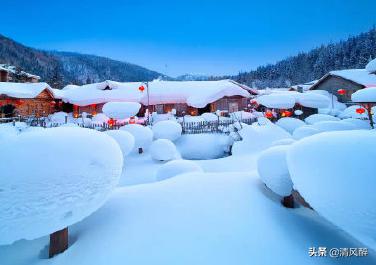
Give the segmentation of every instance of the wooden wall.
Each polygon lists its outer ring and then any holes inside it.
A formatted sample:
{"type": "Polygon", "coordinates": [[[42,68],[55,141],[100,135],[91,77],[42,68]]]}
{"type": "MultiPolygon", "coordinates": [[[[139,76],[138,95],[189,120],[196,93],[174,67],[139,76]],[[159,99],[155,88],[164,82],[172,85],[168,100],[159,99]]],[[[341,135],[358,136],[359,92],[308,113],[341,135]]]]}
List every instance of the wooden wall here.
{"type": "Polygon", "coordinates": [[[333,76],[328,76],[327,78],[312,88],[315,90],[325,90],[337,96],[339,101],[342,102],[347,102],[351,101],[351,94],[358,90],[364,88],[364,86],[360,85],[348,80],[339,77],[333,76]],[[344,95],[338,95],[337,91],[340,89],[345,89],[347,93],[344,95]]]}

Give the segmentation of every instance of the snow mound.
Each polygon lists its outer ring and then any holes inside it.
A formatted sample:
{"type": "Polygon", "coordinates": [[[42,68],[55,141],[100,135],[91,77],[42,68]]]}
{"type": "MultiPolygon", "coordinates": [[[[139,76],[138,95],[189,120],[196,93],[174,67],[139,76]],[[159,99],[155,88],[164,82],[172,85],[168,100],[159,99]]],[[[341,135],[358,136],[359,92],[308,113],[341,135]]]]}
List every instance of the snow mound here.
{"type": "Polygon", "coordinates": [[[65,123],[66,118],[68,118],[68,114],[65,112],[64,112],[60,111],[62,112],[57,112],[50,115],[49,114],[49,118],[52,123],[56,123],[61,124],[65,123]]]}
{"type": "Polygon", "coordinates": [[[256,98],[256,100],[259,104],[264,106],[268,108],[287,109],[293,108],[295,106],[296,100],[294,95],[292,93],[291,95],[287,93],[274,93],[276,94],[263,95],[256,98]]]}
{"type": "Polygon", "coordinates": [[[259,175],[261,179],[272,191],[281,196],[287,196],[291,194],[293,186],[289,173],[287,165],[286,156],[289,146],[284,145],[282,146],[275,146],[263,151],[260,155],[257,162],[257,167],[259,175]]]}
{"type": "Polygon", "coordinates": [[[182,133],[182,127],[178,122],[170,120],[164,120],[166,121],[161,121],[156,123],[152,126],[152,130],[154,134],[154,138],[157,139],[167,139],[173,141],[177,140],[181,135],[182,133]]]}
{"type": "Polygon", "coordinates": [[[156,174],[156,178],[159,182],[160,181],[174,177],[181,174],[192,172],[203,172],[202,168],[196,163],[192,161],[184,160],[173,160],[161,166],[158,170],[156,174]]]}
{"type": "Polygon", "coordinates": [[[350,123],[355,126],[356,129],[371,129],[370,125],[368,121],[352,118],[346,118],[348,119],[343,119],[342,122],[345,122],[350,123]]]}
{"type": "Polygon", "coordinates": [[[336,117],[330,115],[322,114],[315,114],[311,115],[304,119],[307,124],[314,124],[318,122],[325,121],[339,121],[340,119],[336,117]]]}
{"type": "Polygon", "coordinates": [[[218,116],[216,114],[212,113],[204,113],[200,116],[206,121],[209,122],[218,121],[218,116]]]}
{"type": "Polygon", "coordinates": [[[351,98],[353,102],[360,102],[364,103],[369,102],[376,102],[376,87],[369,87],[367,88],[361,89],[357,91],[352,94],[351,98]]]}
{"type": "Polygon", "coordinates": [[[374,190],[376,183],[374,163],[374,157],[376,157],[376,133],[369,131],[354,130],[349,131],[324,133],[304,139],[291,146],[287,156],[288,167],[295,187],[317,212],[345,230],[364,243],[374,248],[376,247],[376,231],[374,227],[376,220],[376,211],[374,204],[376,197],[374,190]]]}
{"type": "Polygon", "coordinates": [[[220,134],[185,134],[180,137],[176,142],[176,146],[180,153],[183,158],[188,159],[204,159],[204,160],[217,158],[224,157],[229,149],[231,142],[229,136],[220,134]]]}
{"type": "Polygon", "coordinates": [[[296,140],[295,140],[291,138],[284,138],[286,139],[277,140],[273,142],[272,142],[271,146],[287,145],[293,144],[296,140]]]}
{"type": "Polygon", "coordinates": [[[167,161],[172,160],[177,158],[178,154],[175,144],[171,141],[167,139],[159,139],[154,141],[151,145],[150,150],[151,157],[155,160],[162,161],[167,161]]]}
{"type": "Polygon", "coordinates": [[[103,113],[109,117],[116,119],[125,119],[134,116],[136,116],[139,111],[141,107],[141,104],[136,102],[109,102],[105,104],[104,104],[102,109],[103,113]]]}
{"type": "Polygon", "coordinates": [[[254,125],[245,127],[241,130],[239,132],[243,140],[235,142],[232,149],[232,154],[235,155],[247,154],[252,153],[256,153],[266,149],[271,146],[273,142],[279,140],[287,138],[291,138],[291,135],[283,129],[276,125],[272,124],[266,125],[254,125]]]}
{"type": "Polygon", "coordinates": [[[340,121],[321,121],[323,122],[318,122],[312,125],[313,127],[317,129],[321,132],[334,131],[351,130],[355,129],[355,126],[352,124],[340,121]]]}
{"type": "Polygon", "coordinates": [[[373,73],[375,73],[376,71],[376,59],[371,60],[368,64],[367,64],[365,68],[368,72],[373,73]]]}
{"type": "Polygon", "coordinates": [[[304,122],[300,120],[295,118],[285,117],[286,118],[282,118],[277,121],[276,124],[277,125],[284,129],[291,134],[292,134],[295,129],[302,126],[306,125],[305,122],[304,122]]]}
{"type": "Polygon", "coordinates": [[[298,109],[299,110],[295,110],[294,113],[295,115],[299,116],[303,114],[303,111],[298,109]]]}
{"type": "Polygon", "coordinates": [[[19,239],[34,239],[62,229],[83,219],[99,208],[106,200],[108,195],[118,183],[122,169],[123,161],[120,149],[114,140],[102,133],[93,130],[76,128],[64,128],[60,127],[22,134],[17,137],[10,138],[0,143],[2,148],[5,152],[0,152],[0,170],[1,174],[0,183],[1,190],[0,201],[0,245],[10,244],[19,239]],[[16,166],[20,164],[24,166],[16,166]]]}
{"type": "Polygon", "coordinates": [[[292,135],[294,139],[299,140],[306,137],[314,135],[321,132],[320,131],[320,130],[310,125],[311,126],[303,126],[298,128],[294,131],[292,135]]]}
{"type": "Polygon", "coordinates": [[[330,102],[329,98],[326,96],[320,94],[308,92],[304,93],[299,93],[299,95],[297,98],[297,103],[298,103],[303,106],[310,108],[325,108],[329,106],[330,102]]]}
{"type": "Polygon", "coordinates": [[[105,131],[104,133],[112,137],[118,144],[124,156],[128,155],[133,149],[135,145],[135,140],[134,136],[130,133],[126,131],[122,130],[107,130],[109,131],[105,131]]]}
{"type": "Polygon", "coordinates": [[[120,126],[120,130],[123,130],[128,132],[133,135],[135,139],[135,143],[134,150],[139,150],[137,149],[141,148],[145,150],[149,147],[152,142],[153,138],[153,134],[152,130],[148,127],[143,126],[138,124],[129,124],[121,127],[120,126]]]}
{"type": "Polygon", "coordinates": [[[353,105],[348,107],[338,116],[341,118],[355,118],[368,119],[368,112],[366,109],[359,105],[353,105]],[[361,114],[356,112],[356,111],[358,108],[362,108],[365,110],[364,113],[361,114]]]}
{"type": "Polygon", "coordinates": [[[99,113],[95,115],[92,119],[92,123],[96,124],[100,124],[107,123],[109,119],[106,115],[102,113],[99,113]]]}

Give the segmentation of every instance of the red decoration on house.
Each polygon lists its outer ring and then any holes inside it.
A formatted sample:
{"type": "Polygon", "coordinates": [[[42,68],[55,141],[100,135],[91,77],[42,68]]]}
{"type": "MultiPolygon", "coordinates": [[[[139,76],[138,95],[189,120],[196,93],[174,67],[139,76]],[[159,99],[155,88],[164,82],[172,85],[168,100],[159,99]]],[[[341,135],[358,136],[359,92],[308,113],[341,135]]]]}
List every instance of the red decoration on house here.
{"type": "Polygon", "coordinates": [[[290,117],[292,114],[292,112],[287,110],[286,109],[283,113],[285,117],[290,117]]]}
{"type": "Polygon", "coordinates": [[[55,106],[56,104],[56,102],[55,101],[51,101],[50,104],[51,106],[55,106]]]}
{"type": "Polygon", "coordinates": [[[269,118],[273,118],[273,113],[271,111],[267,111],[266,113],[265,111],[265,117],[271,119],[269,118]]]}
{"type": "Polygon", "coordinates": [[[145,89],[145,87],[144,86],[140,86],[139,89],[139,91],[143,92],[145,89]]]}
{"type": "Polygon", "coordinates": [[[135,124],[136,122],[136,121],[135,117],[130,117],[129,122],[129,124],[135,124]]]}
{"type": "Polygon", "coordinates": [[[112,118],[110,118],[107,123],[109,123],[107,124],[111,127],[115,124],[115,120],[112,118]]]}
{"type": "Polygon", "coordinates": [[[356,113],[361,114],[363,114],[365,111],[365,109],[361,107],[360,107],[356,109],[356,113]]]}
{"type": "Polygon", "coordinates": [[[339,95],[345,95],[346,94],[346,90],[344,89],[338,89],[337,92],[339,95]]]}

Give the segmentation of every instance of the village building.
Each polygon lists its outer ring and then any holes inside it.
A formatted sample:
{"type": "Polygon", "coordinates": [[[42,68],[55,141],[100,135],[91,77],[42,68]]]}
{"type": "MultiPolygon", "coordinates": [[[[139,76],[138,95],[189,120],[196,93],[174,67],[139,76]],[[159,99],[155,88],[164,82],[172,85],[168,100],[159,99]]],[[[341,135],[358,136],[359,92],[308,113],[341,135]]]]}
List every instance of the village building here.
{"type": "Polygon", "coordinates": [[[351,95],[358,90],[362,89],[367,87],[376,86],[376,74],[366,69],[348,69],[346,70],[331,71],[320,79],[313,85],[310,88],[310,90],[324,90],[336,96],[337,96],[339,102],[346,103],[351,103],[351,95]]]}
{"type": "Polygon", "coordinates": [[[22,71],[13,66],[5,64],[0,64],[0,82],[13,82],[30,83],[34,83],[39,82],[40,78],[39,76],[28,73],[24,71],[22,71]]]}
{"type": "Polygon", "coordinates": [[[234,112],[246,109],[249,103],[249,98],[258,93],[257,90],[248,87],[237,83],[231,80],[207,81],[161,81],[157,80],[149,83],[137,82],[122,83],[111,81],[107,81],[99,83],[80,86],[69,85],[62,90],[62,99],[66,104],[64,111],[72,112],[76,115],[83,112],[94,114],[102,112],[102,108],[105,103],[113,101],[138,102],[142,105],[139,115],[143,115],[147,109],[151,112],[156,112],[160,114],[171,112],[175,112],[179,116],[186,114],[194,116],[207,112],[214,112],[218,110],[226,112],[234,112]]]}
{"type": "Polygon", "coordinates": [[[46,83],[22,83],[0,82],[0,117],[10,117],[18,115],[25,116],[32,116],[41,117],[49,115],[55,111],[57,102],[55,101],[53,89],[46,83]]]}

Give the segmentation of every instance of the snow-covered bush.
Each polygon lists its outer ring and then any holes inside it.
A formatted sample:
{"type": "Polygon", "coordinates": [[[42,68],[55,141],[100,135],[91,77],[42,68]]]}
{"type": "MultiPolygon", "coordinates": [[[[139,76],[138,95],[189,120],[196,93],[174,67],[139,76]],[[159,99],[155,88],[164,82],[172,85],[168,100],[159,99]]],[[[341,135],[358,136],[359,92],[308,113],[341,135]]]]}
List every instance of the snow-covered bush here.
{"type": "Polygon", "coordinates": [[[364,108],[365,112],[360,114],[355,111],[359,108],[363,108],[359,105],[353,105],[348,107],[338,116],[341,118],[357,118],[368,119],[368,111],[365,109],[364,108]]]}
{"type": "Polygon", "coordinates": [[[256,153],[266,149],[271,146],[273,142],[279,140],[287,138],[291,138],[291,135],[283,129],[276,125],[272,124],[264,125],[260,125],[254,125],[245,127],[241,130],[239,132],[243,140],[235,142],[232,149],[232,154],[235,155],[247,154],[252,153],[256,153]]]}
{"type": "Polygon", "coordinates": [[[376,212],[375,207],[376,195],[374,188],[376,184],[374,160],[376,156],[376,135],[373,131],[359,130],[331,132],[316,135],[302,140],[292,145],[287,155],[288,168],[295,188],[301,193],[306,200],[318,213],[345,230],[359,240],[371,247],[376,248],[376,232],[375,228],[376,218],[376,212]]]}
{"type": "Polygon", "coordinates": [[[96,114],[94,117],[93,115],[92,122],[92,123],[96,124],[100,124],[107,123],[109,119],[106,115],[102,113],[100,113],[96,114]]]}
{"type": "Polygon", "coordinates": [[[218,121],[218,117],[219,118],[216,114],[212,113],[204,113],[200,115],[202,116],[201,117],[206,121],[209,122],[218,121]]]}
{"type": "Polygon", "coordinates": [[[140,154],[141,153],[147,149],[150,145],[152,142],[153,138],[153,134],[152,130],[148,127],[137,124],[128,124],[119,128],[121,129],[119,130],[123,130],[128,132],[133,135],[135,139],[135,143],[134,150],[138,150],[140,154]]]}
{"type": "Polygon", "coordinates": [[[343,119],[342,122],[346,122],[351,124],[355,126],[356,129],[369,129],[371,128],[369,122],[368,122],[364,120],[357,119],[351,118],[346,118],[348,119],[343,119]]]}
{"type": "Polygon", "coordinates": [[[137,115],[141,107],[141,104],[136,102],[109,102],[105,104],[104,103],[102,110],[107,116],[116,119],[124,119],[137,115]]]}
{"type": "Polygon", "coordinates": [[[61,124],[65,123],[66,120],[68,120],[68,114],[65,112],[60,111],[62,112],[57,112],[49,115],[49,118],[52,123],[56,123],[61,124]]]}
{"type": "Polygon", "coordinates": [[[321,121],[323,122],[318,122],[312,125],[315,128],[322,132],[333,131],[350,130],[355,129],[355,126],[353,124],[340,121],[321,121]]]}
{"type": "Polygon", "coordinates": [[[368,103],[376,103],[376,87],[366,87],[368,88],[361,89],[353,93],[351,97],[353,102],[368,103]]]}
{"type": "Polygon", "coordinates": [[[288,196],[292,193],[293,184],[290,177],[287,165],[286,157],[287,151],[291,146],[281,145],[283,146],[275,146],[262,151],[257,161],[257,169],[260,177],[267,187],[277,194],[284,197],[288,196]]]}
{"type": "Polygon", "coordinates": [[[174,160],[165,164],[160,167],[159,168],[156,174],[156,179],[159,181],[174,177],[181,174],[192,172],[203,172],[202,168],[196,163],[192,161],[184,160],[174,160]]]}
{"type": "Polygon", "coordinates": [[[180,137],[176,142],[176,146],[182,157],[186,159],[213,159],[223,157],[225,156],[231,142],[229,136],[220,134],[185,134],[180,137]]]}
{"type": "Polygon", "coordinates": [[[271,146],[287,145],[293,144],[295,141],[294,139],[290,138],[287,138],[278,140],[272,142],[271,146]]]}
{"type": "Polygon", "coordinates": [[[182,127],[178,122],[170,120],[165,120],[167,121],[162,121],[155,123],[152,127],[153,134],[155,139],[167,139],[173,141],[177,140],[181,135],[182,133],[182,127]]]}
{"type": "Polygon", "coordinates": [[[175,144],[171,141],[167,139],[158,139],[153,142],[150,147],[150,153],[151,157],[155,160],[162,161],[167,161],[172,160],[177,158],[178,154],[175,144]]]}
{"type": "Polygon", "coordinates": [[[311,125],[306,125],[308,126],[303,126],[298,128],[295,130],[294,131],[292,135],[294,139],[299,140],[306,137],[311,136],[315,134],[320,133],[320,130],[319,130],[311,125]]]}
{"type": "Polygon", "coordinates": [[[133,149],[135,145],[135,139],[133,135],[126,131],[122,130],[107,130],[109,131],[105,131],[105,133],[113,138],[119,145],[124,156],[128,155],[133,149]]]}
{"type": "Polygon", "coordinates": [[[372,73],[376,73],[376,59],[371,60],[368,64],[367,64],[365,68],[368,72],[372,73]]]}
{"type": "Polygon", "coordinates": [[[282,118],[277,121],[276,124],[277,125],[284,129],[291,134],[292,134],[295,129],[302,126],[306,125],[304,122],[298,119],[289,117],[284,117],[286,118],[282,118]]]}
{"type": "Polygon", "coordinates": [[[3,151],[0,155],[0,170],[1,174],[0,183],[0,245],[10,244],[19,239],[34,239],[58,231],[83,219],[99,208],[105,201],[118,182],[122,171],[123,159],[120,148],[111,137],[93,130],[77,128],[64,128],[60,127],[27,133],[1,141],[0,145],[3,151]]]}
{"type": "Polygon", "coordinates": [[[336,117],[330,115],[322,114],[315,114],[311,115],[304,119],[307,124],[314,124],[318,122],[325,121],[339,121],[340,119],[336,117]]]}

